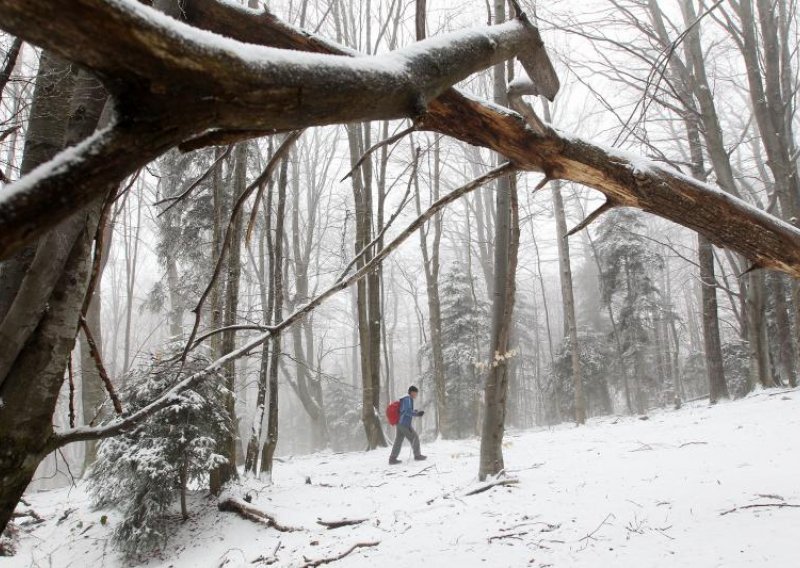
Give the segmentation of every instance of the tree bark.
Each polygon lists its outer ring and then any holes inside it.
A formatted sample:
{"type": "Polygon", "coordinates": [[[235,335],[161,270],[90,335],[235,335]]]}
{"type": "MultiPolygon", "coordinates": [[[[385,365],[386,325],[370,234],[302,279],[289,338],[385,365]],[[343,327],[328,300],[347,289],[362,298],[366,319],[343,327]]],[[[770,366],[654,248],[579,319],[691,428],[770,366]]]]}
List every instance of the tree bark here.
{"type": "MultiPolygon", "coordinates": [[[[5,369],[0,375],[0,398],[4,403],[0,411],[0,533],[4,530],[13,510],[40,462],[52,448],[52,416],[77,332],[77,317],[84,304],[89,271],[91,247],[105,196],[75,214],[70,221],[42,239],[31,261],[24,252],[3,266],[1,296],[11,300],[3,319],[3,330],[19,305],[30,312],[24,328],[16,331],[25,334],[24,344],[9,357],[0,357],[5,369]],[[38,265],[46,256],[50,262],[38,265]]],[[[50,157],[63,145],[86,136],[96,127],[103,101],[92,103],[93,92],[85,81],[73,93],[73,81],[66,65],[57,61],[44,52],[34,94],[23,162],[25,172],[50,157]]]]}
{"type": "Polygon", "coordinates": [[[0,389],[0,396],[5,404],[0,410],[0,531],[4,530],[19,500],[41,461],[52,449],[52,417],[64,375],[67,359],[74,345],[77,328],[75,319],[83,301],[89,274],[91,245],[102,204],[99,202],[83,216],[86,228],[75,240],[50,300],[48,310],[41,319],[35,333],[15,360],[0,389]],[[29,377],[36,377],[37,389],[30,388],[29,377]]]}
{"type": "MultiPolygon", "coordinates": [[[[277,333],[272,336],[269,373],[269,392],[267,436],[262,449],[261,474],[271,479],[274,454],[277,446],[279,431],[279,393],[278,374],[281,352],[281,334],[277,333]]],[[[278,190],[277,204],[275,217],[276,221],[274,246],[273,277],[272,287],[274,291],[273,320],[279,323],[282,319],[282,313],[284,300],[283,275],[284,216],[288,179],[288,157],[283,157],[277,186],[278,190]]]]}
{"type": "MultiPolygon", "coordinates": [[[[552,189],[552,196],[556,226],[560,278],[564,316],[564,336],[569,337],[571,348],[571,355],[572,375],[574,391],[575,419],[578,425],[584,424],[586,420],[586,401],[584,396],[582,374],[580,360],[580,348],[577,331],[577,326],[571,268],[566,219],[561,191],[563,185],[559,182],[554,182],[552,189]]],[[[551,122],[549,106],[544,101],[544,116],[546,121],[551,122]]]]}
{"type": "MultiPolygon", "coordinates": [[[[217,441],[217,450],[227,461],[211,473],[211,493],[218,494],[226,483],[238,477],[237,468],[237,451],[238,423],[236,417],[236,367],[235,360],[228,360],[222,368],[226,387],[225,404],[231,423],[231,430],[217,441]]],[[[226,327],[235,325],[237,321],[241,270],[241,246],[244,215],[231,212],[235,217],[232,221],[230,243],[230,248],[227,254],[227,268],[225,282],[225,295],[222,325],[226,327]]],[[[233,202],[240,197],[247,187],[246,173],[248,144],[244,142],[236,146],[233,153],[233,171],[232,190],[233,202]]],[[[222,335],[220,347],[222,356],[233,352],[235,348],[235,330],[226,330],[222,335]]]]}
{"type": "Polygon", "coordinates": [[[720,400],[730,398],[724,374],[717,311],[716,282],[714,275],[714,257],[711,243],[701,235],[698,235],[698,251],[701,277],[702,316],[703,322],[705,354],[710,396],[710,403],[714,404],[720,400]]]}
{"type": "Polygon", "coordinates": [[[795,372],[795,355],[792,334],[788,315],[786,290],[781,274],[767,274],[768,283],[774,303],[776,332],[775,338],[778,343],[778,361],[781,379],[794,388],[797,384],[795,372]]]}
{"type": "MultiPolygon", "coordinates": [[[[267,194],[263,212],[264,220],[263,234],[258,243],[258,278],[262,315],[262,319],[269,324],[275,323],[273,319],[275,296],[274,279],[275,255],[274,240],[272,236],[272,214],[273,180],[268,180],[267,194]],[[264,264],[267,257],[269,261],[268,267],[264,264]]],[[[264,422],[266,398],[268,384],[270,363],[269,348],[270,342],[264,342],[261,349],[255,414],[251,428],[251,435],[248,445],[245,463],[245,471],[257,475],[259,452],[262,445],[262,434],[264,422]]],[[[269,160],[273,159],[273,152],[272,139],[269,143],[269,160]]]]}
{"type": "Polygon", "coordinates": [[[577,327],[570,261],[570,253],[567,238],[567,228],[560,182],[555,182],[553,185],[552,196],[556,226],[560,278],[564,317],[564,336],[569,338],[571,355],[572,377],[574,390],[575,420],[578,425],[584,424],[586,420],[586,403],[584,395],[580,358],[580,346],[577,331],[577,327]]]}
{"type": "MultiPolygon", "coordinates": [[[[484,397],[485,411],[481,439],[479,471],[479,478],[482,482],[487,476],[497,474],[504,469],[502,446],[505,424],[508,377],[509,342],[511,331],[516,285],[516,271],[519,240],[519,224],[516,179],[510,176],[499,180],[497,186],[497,214],[495,238],[494,272],[491,349],[488,355],[490,363],[486,381],[484,397]]],[[[505,104],[505,70],[503,64],[494,67],[494,99],[497,104],[505,104]]],[[[505,20],[505,0],[494,0],[494,19],[498,22],[505,20]]]]}
{"type": "MultiPolygon", "coordinates": [[[[379,283],[375,274],[357,283],[357,307],[362,385],[362,420],[367,440],[367,448],[371,450],[387,445],[378,416],[378,410],[380,403],[380,327],[379,283]]],[[[372,181],[371,157],[367,157],[351,176],[352,180],[355,208],[355,250],[357,254],[371,242],[372,207],[371,203],[372,181]]],[[[351,166],[355,167],[359,158],[365,151],[362,132],[369,125],[348,125],[347,130],[350,147],[351,166]]],[[[367,250],[365,254],[357,260],[356,267],[361,268],[372,259],[372,250],[367,250]]]]}

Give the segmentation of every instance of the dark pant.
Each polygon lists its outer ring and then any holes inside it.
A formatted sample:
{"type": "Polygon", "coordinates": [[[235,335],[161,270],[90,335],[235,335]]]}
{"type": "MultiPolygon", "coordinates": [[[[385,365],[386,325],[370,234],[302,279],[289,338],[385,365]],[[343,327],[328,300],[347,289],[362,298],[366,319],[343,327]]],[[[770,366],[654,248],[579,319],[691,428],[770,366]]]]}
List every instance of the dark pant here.
{"type": "Polygon", "coordinates": [[[404,438],[408,439],[411,443],[415,458],[421,455],[419,438],[417,433],[409,426],[398,424],[396,428],[396,434],[390,457],[390,459],[397,459],[403,443],[404,438]]]}

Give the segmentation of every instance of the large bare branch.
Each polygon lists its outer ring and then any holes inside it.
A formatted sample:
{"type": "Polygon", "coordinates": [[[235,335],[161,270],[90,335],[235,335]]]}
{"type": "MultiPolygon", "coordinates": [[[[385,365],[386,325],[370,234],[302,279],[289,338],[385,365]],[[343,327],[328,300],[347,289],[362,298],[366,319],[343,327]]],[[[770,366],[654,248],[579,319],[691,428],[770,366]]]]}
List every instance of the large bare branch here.
{"type": "MultiPolygon", "coordinates": [[[[532,69],[548,61],[538,31],[523,17],[502,24],[444,34],[383,55],[353,58],[321,53],[300,54],[276,48],[250,45],[191,27],[134,0],[1,0],[0,7],[1,27],[95,72],[132,112],[140,103],[143,93],[162,100],[179,98],[183,114],[196,113],[230,129],[263,127],[295,129],[307,126],[363,120],[399,118],[420,113],[427,102],[457,82],[474,73],[515,56],[532,69]],[[139,86],[135,93],[130,93],[131,86],[139,86]]],[[[550,67],[552,98],[558,84],[550,67]]]]}
{"type": "Polygon", "coordinates": [[[53,227],[88,198],[99,196],[107,186],[103,174],[117,182],[171,146],[211,134],[272,132],[335,123],[420,116],[435,97],[471,74],[516,56],[545,86],[543,92],[552,98],[559,85],[536,28],[523,16],[503,24],[444,34],[386,54],[367,57],[352,57],[329,53],[302,53],[274,47],[247,44],[193,27],[133,0],[0,0],[0,27],[93,71],[114,96],[119,124],[135,125],[142,136],[129,141],[127,159],[111,160],[107,154],[118,146],[106,144],[98,155],[113,167],[103,166],[85,152],[86,160],[80,163],[71,153],[57,157],[62,172],[42,171],[11,186],[0,198],[0,259],[7,258],[20,244],[53,227]]]}
{"type": "Polygon", "coordinates": [[[24,244],[43,235],[56,225],[113,189],[126,177],[145,165],[177,143],[181,139],[180,130],[173,128],[167,123],[156,129],[142,122],[115,125],[100,131],[76,146],[67,149],[0,192],[0,260],[4,259],[24,244]]]}
{"type": "Polygon", "coordinates": [[[132,414],[100,427],[80,427],[54,434],[50,444],[53,449],[74,442],[102,439],[131,431],[153,414],[178,402],[180,393],[192,387],[211,373],[222,367],[228,362],[246,355],[274,336],[295,323],[335,294],[348,288],[377,269],[384,260],[433,216],[451,203],[491,181],[512,173],[517,169],[507,162],[451,192],[435,202],[412,222],[396,237],[361,268],[345,279],[339,279],[331,286],[304,305],[299,307],[289,316],[274,326],[264,327],[265,331],[245,344],[216,360],[205,368],[187,377],[151,403],[132,414]]]}
{"type": "MultiPolygon", "coordinates": [[[[701,232],[713,242],[745,255],[759,267],[772,268],[800,277],[800,231],[709,186],[670,170],[554,131],[532,132],[518,114],[465,96],[451,89],[431,100],[454,81],[483,66],[511,56],[525,47],[532,49],[526,66],[533,75],[538,67],[530,61],[546,57],[534,28],[521,19],[481,30],[434,38],[387,55],[375,57],[328,57],[323,54],[355,55],[342,48],[281,23],[273,16],[206,0],[186,0],[186,16],[192,24],[224,33],[235,39],[281,48],[264,50],[196,31],[129,0],[84,0],[27,2],[23,0],[0,0],[0,25],[23,38],[52,49],[95,70],[118,96],[120,109],[134,108],[126,97],[135,97],[140,112],[155,110],[154,119],[162,136],[169,106],[181,116],[193,116],[193,128],[256,131],[351,120],[418,116],[419,127],[437,131],[502,153],[520,168],[545,172],[548,177],[575,181],[597,189],[618,204],[638,207],[701,232]],[[431,73],[431,67],[453,63],[445,78],[431,73]],[[306,56],[288,55],[283,49],[310,51],[306,56]],[[50,17],[56,5],[61,16],[57,22],[50,17]],[[204,103],[198,92],[212,97],[213,104],[204,103]],[[207,17],[214,9],[221,18],[215,22],[207,17]],[[96,42],[98,33],[115,41],[96,42]],[[230,89],[245,95],[230,98],[230,89]]],[[[55,214],[43,219],[11,210],[5,198],[0,199],[0,258],[8,255],[12,243],[22,238],[16,225],[50,228],[55,214]]],[[[71,184],[53,183],[49,176],[32,184],[50,199],[61,193],[71,201],[71,184]]],[[[157,155],[148,142],[140,154],[157,155]]],[[[82,184],[94,186],[94,174],[82,184]]]]}
{"type": "MultiPolygon", "coordinates": [[[[450,89],[428,105],[427,113],[418,120],[418,128],[433,130],[478,146],[489,148],[505,156],[522,169],[544,172],[548,178],[570,180],[601,191],[615,204],[640,208],[700,232],[715,244],[739,252],[761,268],[772,268],[800,278],[800,230],[712,186],[699,182],[672,169],[614,149],[604,147],[546,128],[539,132],[532,130],[519,114],[450,89]]],[[[244,41],[313,52],[350,53],[347,49],[292,27],[267,14],[260,15],[213,0],[190,0],[187,16],[194,25],[228,34],[244,41]]]]}

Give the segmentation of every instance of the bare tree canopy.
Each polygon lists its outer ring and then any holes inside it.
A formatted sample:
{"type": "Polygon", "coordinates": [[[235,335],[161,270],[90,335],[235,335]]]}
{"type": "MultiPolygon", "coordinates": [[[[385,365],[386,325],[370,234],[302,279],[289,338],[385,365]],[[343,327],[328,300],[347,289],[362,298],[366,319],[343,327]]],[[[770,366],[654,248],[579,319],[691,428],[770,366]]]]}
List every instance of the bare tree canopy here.
{"type": "Polygon", "coordinates": [[[545,129],[535,132],[515,113],[467,97],[448,87],[474,72],[518,55],[541,93],[553,97],[559,85],[535,27],[522,16],[507,23],[433,38],[382,56],[348,58],[292,53],[288,49],[324,54],[358,55],[282,23],[272,15],[205,0],[185,2],[189,27],[139,3],[123,0],[74,0],[70,2],[3,0],[0,5],[3,29],[85,66],[98,75],[116,98],[117,119],[114,126],[82,143],[8,189],[0,203],[0,259],[46,230],[170,147],[213,132],[209,140],[340,122],[413,116],[422,127],[500,152],[522,169],[545,172],[548,177],[575,181],[602,191],[615,205],[635,206],[696,230],[716,244],[740,252],[758,266],[800,276],[800,233],[795,228],[722,192],[669,169],[545,129]],[[198,27],[228,35],[231,40],[203,32],[198,27]],[[242,40],[278,49],[269,49],[244,44],[242,40]]]}

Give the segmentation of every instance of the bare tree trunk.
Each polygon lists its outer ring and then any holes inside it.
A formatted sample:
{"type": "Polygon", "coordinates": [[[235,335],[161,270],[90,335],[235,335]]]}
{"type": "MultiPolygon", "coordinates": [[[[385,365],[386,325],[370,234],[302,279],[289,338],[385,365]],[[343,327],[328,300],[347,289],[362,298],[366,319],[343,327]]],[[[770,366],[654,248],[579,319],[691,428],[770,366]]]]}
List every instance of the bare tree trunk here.
{"type": "MultiPolygon", "coordinates": [[[[441,328],[441,306],[439,292],[439,275],[440,267],[439,256],[442,228],[442,216],[436,214],[427,228],[422,226],[419,231],[420,239],[420,249],[425,278],[429,320],[430,342],[436,405],[436,433],[448,437],[452,436],[448,423],[443,347],[441,328]],[[429,251],[428,234],[433,230],[433,239],[429,251]]],[[[439,200],[439,145],[437,140],[434,144],[434,170],[432,174],[431,201],[439,200]]],[[[414,169],[415,202],[418,215],[422,213],[418,165],[414,169]]],[[[419,160],[418,153],[414,159],[419,160]]]]}
{"type": "Polygon", "coordinates": [[[499,188],[498,195],[498,215],[496,243],[495,270],[506,278],[495,277],[495,303],[494,303],[491,363],[485,388],[485,413],[482,429],[479,477],[482,481],[489,475],[495,475],[504,469],[502,443],[504,434],[508,380],[509,339],[515,295],[515,280],[519,239],[516,181],[512,178],[511,183],[499,188]],[[498,291],[503,292],[502,299],[498,297],[498,291]]]}
{"type": "MultiPolygon", "coordinates": [[[[100,406],[105,398],[106,392],[101,380],[98,369],[91,356],[89,346],[84,334],[79,334],[80,342],[81,397],[83,420],[85,426],[105,417],[100,414],[100,406]]],[[[102,349],[101,313],[99,293],[97,297],[93,298],[86,314],[86,321],[97,344],[98,349],[102,349]]],[[[85,450],[83,468],[88,469],[96,459],[96,441],[85,442],[85,450]]]]}
{"type": "MultiPolygon", "coordinates": [[[[378,409],[380,401],[380,367],[379,363],[380,351],[380,291],[378,276],[374,274],[357,283],[357,307],[360,350],[360,361],[362,380],[362,421],[365,431],[368,449],[374,449],[380,446],[386,446],[385,438],[378,416],[378,409]]],[[[355,252],[360,252],[371,240],[371,221],[372,217],[371,196],[371,181],[372,175],[371,158],[367,157],[360,167],[353,172],[352,179],[355,205],[356,227],[355,252]]],[[[365,125],[348,125],[347,130],[350,147],[351,164],[354,168],[357,161],[366,149],[362,135],[365,125]]],[[[356,266],[360,268],[373,257],[371,251],[359,259],[356,266]]]]}
{"type": "MultiPolygon", "coordinates": [[[[670,59],[670,68],[676,80],[679,100],[684,107],[682,118],[687,133],[693,177],[703,182],[707,179],[700,136],[702,130],[705,135],[709,153],[720,183],[729,192],[737,194],[728,155],[724,147],[722,131],[706,75],[704,58],[700,41],[700,24],[695,15],[692,1],[686,0],[680,3],[687,32],[685,50],[687,58],[686,64],[676,57],[670,59]]],[[[698,261],[700,273],[701,309],[704,349],[711,404],[715,403],[721,398],[729,397],[724,375],[719,328],[714,260],[712,244],[705,236],[698,234],[698,261]]],[[[656,0],[648,0],[651,18],[663,45],[669,45],[669,39],[661,10],[656,0]]]]}
{"type": "MultiPolygon", "coordinates": [[[[500,178],[497,184],[497,195],[494,273],[494,289],[491,349],[489,355],[490,367],[488,373],[484,396],[485,412],[481,438],[479,477],[483,481],[487,476],[497,474],[504,469],[502,443],[504,434],[508,380],[508,369],[509,345],[515,296],[515,283],[519,241],[519,222],[516,180],[513,176],[500,178]]],[[[497,65],[494,69],[494,99],[499,104],[505,104],[505,65],[497,65]]],[[[505,0],[494,0],[495,23],[505,21],[505,0]]]]}
{"type": "Polygon", "coordinates": [[[714,404],[720,400],[729,398],[729,394],[722,364],[722,355],[717,312],[716,281],[714,275],[714,259],[712,245],[704,236],[698,234],[698,250],[701,275],[702,299],[703,306],[702,313],[704,336],[705,355],[709,385],[710,403],[714,404]]]}
{"type": "MultiPolygon", "coordinates": [[[[578,338],[570,259],[570,254],[567,231],[566,219],[561,191],[562,185],[560,181],[555,181],[552,185],[552,196],[556,226],[560,280],[563,304],[564,322],[564,336],[569,337],[571,349],[572,376],[574,389],[575,419],[578,425],[584,424],[586,420],[586,401],[584,396],[580,357],[580,346],[578,338]]],[[[544,100],[544,119],[551,122],[549,105],[544,100]]]]}
{"type": "MultiPolygon", "coordinates": [[[[222,370],[225,377],[225,385],[228,390],[225,399],[225,405],[231,421],[231,431],[217,441],[218,452],[226,458],[226,462],[218,467],[211,475],[211,493],[218,494],[226,483],[238,477],[237,468],[237,451],[238,423],[236,417],[236,365],[233,359],[224,364],[222,370]]],[[[225,301],[222,325],[226,327],[235,325],[237,321],[241,270],[241,246],[244,215],[239,212],[232,221],[231,231],[230,248],[227,254],[227,261],[225,301]]],[[[248,143],[237,144],[233,154],[232,203],[245,191],[246,185],[248,143]]],[[[222,356],[235,350],[235,330],[226,330],[223,334],[220,347],[222,356]]]]}
{"type": "MultiPolygon", "coordinates": [[[[699,112],[692,108],[690,115],[699,117],[702,126],[701,130],[705,138],[707,150],[719,185],[726,191],[738,197],[740,193],[736,185],[729,154],[725,146],[723,132],[713,96],[713,90],[707,76],[704,56],[701,43],[700,26],[692,0],[682,0],[681,5],[684,23],[687,27],[686,50],[693,76],[683,79],[691,89],[698,102],[699,112]]],[[[763,361],[767,354],[762,351],[766,348],[766,342],[759,341],[751,345],[751,369],[764,369],[763,361]]],[[[701,263],[701,282],[711,282],[715,275],[708,270],[714,264],[707,259],[701,263]]],[[[744,287],[743,294],[763,294],[762,290],[757,291],[755,287],[761,285],[761,279],[750,279],[750,285],[744,287]]],[[[720,377],[713,378],[709,375],[711,392],[720,392],[720,377]]],[[[763,314],[753,314],[751,319],[754,323],[761,320],[763,314]]],[[[698,177],[699,169],[694,176],[705,180],[705,170],[701,168],[703,173],[698,177]]],[[[705,246],[706,237],[699,237],[699,245],[705,246]]],[[[659,29],[663,38],[667,36],[662,24],[659,29]]],[[[759,304],[755,302],[745,302],[745,306],[759,304]]],[[[751,81],[755,81],[755,76],[750,76],[751,81]]]]}
{"type": "Polygon", "coordinates": [[[765,388],[775,387],[775,384],[770,366],[766,332],[764,290],[764,274],[760,270],[748,274],[748,284],[749,292],[747,296],[748,308],[747,312],[748,330],[747,338],[751,357],[751,387],[759,382],[765,388]]]}
{"type": "MultiPolygon", "coordinates": [[[[35,82],[24,146],[22,161],[20,165],[20,176],[24,176],[35,168],[51,159],[63,148],[65,133],[69,116],[69,107],[73,86],[73,78],[70,65],[47,50],[42,52],[35,82]]],[[[35,244],[23,249],[12,258],[0,263],[0,324],[4,321],[18,292],[26,271],[33,258],[36,248],[35,244]]]]}
{"type": "MultiPolygon", "coordinates": [[[[274,306],[275,302],[274,273],[276,260],[274,242],[272,235],[272,210],[273,182],[270,178],[263,212],[264,224],[262,237],[258,242],[258,279],[262,316],[263,320],[269,324],[273,323],[274,306]],[[269,260],[268,266],[264,265],[266,255],[269,260]]],[[[271,342],[264,342],[261,350],[255,413],[251,429],[251,434],[248,444],[244,470],[256,475],[257,471],[259,451],[262,446],[262,435],[265,413],[265,408],[271,358],[269,348],[271,342]]],[[[270,138],[269,147],[269,160],[273,158],[273,146],[270,138]]]]}
{"type": "MultiPolygon", "coordinates": [[[[789,33],[789,28],[779,25],[780,13],[775,12],[774,3],[763,0],[756,0],[757,10],[754,11],[753,0],[743,0],[733,5],[741,20],[741,29],[730,28],[728,32],[741,38],[737,43],[744,58],[754,117],[767,158],[767,164],[772,174],[783,217],[796,226],[800,223],[800,183],[794,151],[791,111],[795,89],[791,85],[792,65],[783,58],[788,46],[796,44],[789,33]]],[[[795,358],[789,356],[791,336],[786,334],[787,326],[778,325],[778,329],[783,373],[795,377],[795,358]]],[[[797,282],[792,282],[795,324],[800,323],[800,293],[797,282]]],[[[761,377],[762,384],[774,384],[771,377],[761,377]]],[[[782,301],[782,310],[787,310],[786,301],[782,301]]],[[[793,341],[798,342],[797,331],[793,341]]],[[[784,313],[779,318],[788,318],[784,313]]]]}
{"type": "MultiPolygon", "coordinates": [[[[386,442],[379,418],[380,396],[380,382],[381,334],[380,323],[382,318],[381,307],[381,271],[377,270],[367,277],[368,319],[369,326],[368,337],[370,344],[368,353],[369,358],[372,400],[371,404],[372,418],[369,419],[372,424],[369,429],[372,440],[369,445],[385,446],[386,442]]],[[[372,203],[372,166],[370,162],[365,164],[365,180],[364,195],[365,199],[364,211],[368,216],[365,220],[365,244],[371,240],[372,235],[370,228],[373,208],[372,203]]],[[[366,134],[366,141],[363,147],[367,149],[370,145],[370,130],[368,126],[364,129],[366,134]]],[[[364,258],[368,263],[374,252],[364,258]]]]}
{"type": "MultiPolygon", "coordinates": [[[[715,271],[713,249],[711,242],[702,235],[698,233],[698,261],[700,272],[703,336],[704,348],[709,389],[710,404],[714,404],[720,400],[730,398],[724,374],[719,327],[715,271]]],[[[706,177],[698,126],[691,116],[685,120],[689,141],[692,164],[692,172],[695,178],[704,181],[706,177]]]]}
{"type": "MultiPolygon", "coordinates": [[[[310,366],[314,359],[314,342],[312,320],[310,316],[300,324],[293,326],[291,332],[292,344],[295,360],[295,381],[292,385],[311,422],[311,445],[313,450],[319,450],[328,444],[327,427],[322,399],[321,385],[317,385],[310,366]],[[305,334],[305,347],[303,339],[305,334]]],[[[292,163],[292,240],[292,256],[295,278],[295,296],[287,302],[287,308],[291,311],[310,300],[308,273],[315,226],[316,212],[314,189],[309,187],[308,194],[309,217],[303,246],[301,242],[301,232],[299,211],[300,203],[300,177],[296,159],[292,163]]]]}
{"type": "Polygon", "coordinates": [[[127,374],[131,367],[131,336],[132,330],[133,308],[135,301],[135,290],[139,248],[139,236],[141,228],[141,214],[143,205],[141,198],[136,198],[136,215],[135,226],[131,227],[129,217],[123,213],[125,221],[123,225],[124,231],[124,254],[126,270],[126,301],[123,352],[123,376],[127,374]]]}
{"type": "MultiPolygon", "coordinates": [[[[0,534],[4,531],[15,507],[41,461],[51,451],[52,417],[77,332],[77,317],[85,299],[92,245],[105,195],[43,237],[38,245],[25,250],[3,264],[0,273],[0,335],[6,348],[12,341],[5,338],[15,337],[21,348],[3,361],[3,370],[0,374],[0,398],[5,403],[0,410],[0,534]],[[27,326],[16,324],[17,305],[22,299],[29,316],[27,326]],[[31,387],[31,377],[36,377],[36,388],[31,387]],[[25,334],[24,342],[18,334],[25,334]]],[[[97,124],[105,99],[95,100],[96,92],[89,89],[86,81],[73,94],[73,79],[69,66],[44,51],[42,56],[35,86],[22,165],[23,174],[50,158],[67,142],[71,143],[89,135],[97,124]]]]}
{"type": "Polygon", "coordinates": [[[0,412],[0,531],[4,530],[17,504],[41,461],[52,449],[52,417],[63,380],[67,359],[73,347],[77,328],[75,317],[83,301],[89,274],[91,245],[102,204],[98,203],[89,213],[81,216],[86,228],[75,241],[54,290],[47,312],[40,321],[35,334],[28,342],[24,351],[17,357],[0,390],[4,405],[0,412]],[[30,389],[27,377],[38,377],[40,388],[30,389]],[[26,428],[19,427],[24,420],[26,428]]]}
{"type": "Polygon", "coordinates": [[[774,303],[776,331],[776,339],[778,343],[778,359],[781,379],[794,388],[797,384],[795,369],[795,355],[790,323],[787,311],[787,296],[782,275],[774,273],[766,274],[774,303]]]}
{"type": "Polygon", "coordinates": [[[188,520],[189,517],[187,505],[187,499],[188,467],[188,458],[184,455],[179,470],[180,500],[181,514],[184,521],[188,520]]]}
{"type": "MultiPolygon", "coordinates": [[[[273,466],[273,460],[278,441],[279,429],[279,393],[278,374],[281,352],[281,334],[276,334],[272,337],[269,376],[269,394],[267,436],[262,449],[261,470],[261,475],[271,479],[273,466]]],[[[284,158],[281,165],[278,183],[278,195],[275,219],[276,219],[274,250],[274,262],[272,287],[274,291],[274,310],[273,321],[277,322],[281,321],[284,300],[283,277],[283,258],[284,224],[286,193],[288,182],[288,158],[284,158]]]]}
{"type": "MultiPolygon", "coordinates": [[[[245,465],[245,471],[256,475],[259,451],[261,444],[261,436],[265,412],[267,384],[269,372],[269,342],[265,342],[262,346],[259,371],[255,410],[251,429],[251,433],[246,452],[245,465]]],[[[258,277],[263,320],[268,323],[272,323],[271,318],[272,310],[270,306],[273,300],[268,299],[266,276],[264,241],[268,241],[270,252],[270,282],[274,281],[271,276],[273,255],[271,238],[268,233],[271,229],[269,219],[265,229],[265,233],[259,240],[258,277]]],[[[271,191],[268,196],[267,215],[271,217],[270,211],[271,191]]]]}

